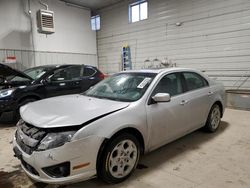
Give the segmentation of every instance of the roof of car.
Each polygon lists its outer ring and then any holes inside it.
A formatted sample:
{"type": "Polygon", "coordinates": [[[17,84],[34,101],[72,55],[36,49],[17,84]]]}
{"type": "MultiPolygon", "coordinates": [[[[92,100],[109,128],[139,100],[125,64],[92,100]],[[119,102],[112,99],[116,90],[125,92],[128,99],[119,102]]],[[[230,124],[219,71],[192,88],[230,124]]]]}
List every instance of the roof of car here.
{"type": "MultiPolygon", "coordinates": [[[[71,66],[78,65],[76,64],[52,64],[48,65],[42,65],[39,67],[60,67],[67,66],[71,66]]],[[[81,65],[81,64],[77,64],[79,65],[81,65]]]]}
{"type": "MultiPolygon", "coordinates": [[[[36,67],[40,67],[55,68],[63,67],[74,66],[79,65],[83,65],[85,64],[48,64],[50,65],[44,65],[36,66],[36,67]]],[[[89,65],[85,65],[87,67],[93,67],[95,66],[89,65]]],[[[35,68],[35,67],[31,67],[34,68],[35,68]]]]}
{"type": "Polygon", "coordinates": [[[154,69],[149,69],[133,70],[129,70],[123,72],[139,73],[155,73],[157,74],[163,72],[178,71],[196,71],[193,69],[188,68],[170,67],[172,68],[168,68],[154,69]]]}

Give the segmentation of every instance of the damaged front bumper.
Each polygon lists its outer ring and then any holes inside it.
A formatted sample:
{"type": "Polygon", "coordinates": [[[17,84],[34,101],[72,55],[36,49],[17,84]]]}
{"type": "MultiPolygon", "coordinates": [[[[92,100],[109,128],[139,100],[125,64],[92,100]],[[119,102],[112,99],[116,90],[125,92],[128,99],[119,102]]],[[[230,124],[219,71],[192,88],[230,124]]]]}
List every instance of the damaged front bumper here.
{"type": "Polygon", "coordinates": [[[96,136],[90,136],[84,139],[68,142],[60,147],[43,151],[33,151],[32,154],[28,154],[22,150],[22,149],[18,144],[15,137],[13,141],[14,152],[16,157],[20,158],[22,168],[26,172],[28,176],[37,181],[46,183],[55,184],[60,184],[71,183],[75,182],[82,181],[95,177],[96,173],[96,161],[99,149],[99,147],[103,141],[103,138],[96,136]]]}

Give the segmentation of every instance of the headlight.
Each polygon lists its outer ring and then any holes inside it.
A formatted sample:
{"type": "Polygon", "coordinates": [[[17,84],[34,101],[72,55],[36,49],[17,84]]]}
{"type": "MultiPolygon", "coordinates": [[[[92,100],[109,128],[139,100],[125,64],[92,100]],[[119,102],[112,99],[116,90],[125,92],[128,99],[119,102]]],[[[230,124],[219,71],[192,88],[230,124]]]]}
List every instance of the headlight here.
{"type": "Polygon", "coordinates": [[[0,90],[0,98],[6,97],[11,95],[15,90],[14,88],[10,88],[12,89],[8,89],[0,90]]]}
{"type": "Polygon", "coordinates": [[[17,123],[17,124],[15,125],[20,126],[24,124],[26,123],[24,121],[21,117],[20,119],[17,123]]]}
{"type": "Polygon", "coordinates": [[[48,133],[43,139],[38,147],[38,150],[41,151],[50,149],[62,146],[63,145],[67,142],[71,141],[71,139],[75,133],[77,131],[69,131],[67,132],[52,133],[48,133]]]}

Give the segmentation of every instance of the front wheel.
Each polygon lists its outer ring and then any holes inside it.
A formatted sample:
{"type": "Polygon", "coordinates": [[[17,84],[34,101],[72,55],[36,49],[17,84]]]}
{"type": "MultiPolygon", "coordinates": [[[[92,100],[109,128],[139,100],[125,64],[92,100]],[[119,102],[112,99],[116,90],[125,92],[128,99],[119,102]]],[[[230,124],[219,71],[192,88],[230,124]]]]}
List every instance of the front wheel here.
{"type": "Polygon", "coordinates": [[[137,165],[140,155],[140,144],[136,138],[132,135],[127,133],[124,133],[116,137],[109,142],[108,143],[101,158],[101,162],[100,167],[98,170],[98,174],[100,178],[109,183],[118,183],[123,181],[128,178],[133,171],[137,165]]]}
{"type": "Polygon", "coordinates": [[[214,132],[218,129],[221,119],[221,110],[219,105],[215,104],[214,104],[211,109],[206,122],[205,129],[206,131],[210,132],[214,132]]]}

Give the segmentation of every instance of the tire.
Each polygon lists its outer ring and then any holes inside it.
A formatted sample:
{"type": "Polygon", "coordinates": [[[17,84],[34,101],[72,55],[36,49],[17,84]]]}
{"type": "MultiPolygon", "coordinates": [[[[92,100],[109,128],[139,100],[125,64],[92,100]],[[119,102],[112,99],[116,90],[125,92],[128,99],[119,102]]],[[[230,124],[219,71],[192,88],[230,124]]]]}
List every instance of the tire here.
{"type": "Polygon", "coordinates": [[[27,98],[23,100],[18,104],[18,105],[17,109],[14,111],[13,118],[14,122],[16,122],[20,119],[20,115],[19,111],[21,106],[28,104],[28,103],[36,101],[38,99],[32,98],[27,98]]]}
{"type": "Polygon", "coordinates": [[[111,184],[119,183],[123,181],[129,177],[136,167],[138,163],[138,161],[140,157],[141,149],[140,144],[136,137],[131,134],[125,133],[123,133],[118,136],[112,139],[108,142],[107,143],[102,155],[101,154],[100,162],[98,166],[97,171],[98,177],[99,177],[103,180],[108,183],[113,183],[111,184]]]}
{"type": "Polygon", "coordinates": [[[211,109],[208,116],[205,127],[204,127],[207,132],[211,132],[211,133],[215,132],[218,128],[221,120],[221,109],[219,105],[218,104],[214,104],[211,109]]]}

